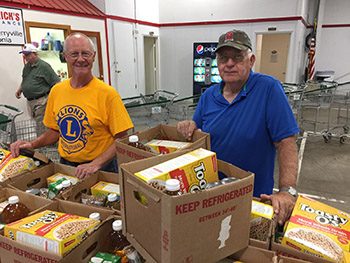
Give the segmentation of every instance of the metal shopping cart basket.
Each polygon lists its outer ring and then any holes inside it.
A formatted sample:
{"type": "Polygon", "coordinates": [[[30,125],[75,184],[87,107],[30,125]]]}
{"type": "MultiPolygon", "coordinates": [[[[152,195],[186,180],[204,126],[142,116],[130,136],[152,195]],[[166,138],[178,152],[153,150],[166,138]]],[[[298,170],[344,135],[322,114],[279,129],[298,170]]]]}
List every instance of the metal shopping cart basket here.
{"type": "Polygon", "coordinates": [[[157,90],[152,94],[144,95],[140,94],[140,96],[133,97],[127,98],[122,99],[123,103],[127,110],[131,119],[132,119],[134,126],[140,126],[153,127],[161,123],[168,124],[170,117],[170,113],[173,102],[176,97],[178,97],[178,94],[164,90],[157,90]]]}
{"type": "MultiPolygon", "coordinates": [[[[34,119],[29,119],[25,120],[15,122],[17,138],[19,140],[29,141],[33,140],[37,138],[37,128],[36,123],[34,119]]],[[[37,149],[37,151],[49,158],[51,161],[55,162],[59,162],[60,156],[58,152],[58,143],[55,143],[55,144],[47,146],[37,149]]]]}
{"type": "Polygon", "coordinates": [[[20,115],[23,114],[23,111],[11,106],[3,104],[0,104],[0,142],[8,143],[8,144],[13,142],[17,140],[15,126],[15,118],[20,115]]]}
{"type": "Polygon", "coordinates": [[[202,94],[197,94],[195,95],[174,100],[170,115],[171,119],[180,120],[178,121],[187,120],[191,120],[193,116],[197,106],[198,100],[201,95],[202,94]]]}

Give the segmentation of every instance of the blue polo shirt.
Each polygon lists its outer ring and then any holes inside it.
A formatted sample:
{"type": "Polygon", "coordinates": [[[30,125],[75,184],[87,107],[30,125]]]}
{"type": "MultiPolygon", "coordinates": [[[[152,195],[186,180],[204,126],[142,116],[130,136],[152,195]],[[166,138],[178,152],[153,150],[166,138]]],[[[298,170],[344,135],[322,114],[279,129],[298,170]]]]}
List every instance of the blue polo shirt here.
{"type": "Polygon", "coordinates": [[[222,96],[222,90],[224,86],[224,82],[212,86],[205,91],[200,98],[193,119],[196,123],[197,127],[210,134],[211,144],[211,150],[217,153],[217,158],[230,163],[244,170],[255,173],[254,196],[259,197],[261,193],[268,194],[272,194],[274,182],[274,169],[276,150],[274,143],[299,132],[298,126],[283,89],[281,83],[273,77],[257,73],[256,74],[252,70],[245,86],[231,104],[222,96]]]}

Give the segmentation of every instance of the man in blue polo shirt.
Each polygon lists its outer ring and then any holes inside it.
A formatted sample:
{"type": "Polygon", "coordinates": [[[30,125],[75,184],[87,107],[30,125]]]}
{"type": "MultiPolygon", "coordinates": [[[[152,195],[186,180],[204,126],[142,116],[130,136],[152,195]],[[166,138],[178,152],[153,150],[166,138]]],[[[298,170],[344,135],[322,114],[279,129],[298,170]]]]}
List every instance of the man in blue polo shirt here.
{"type": "Polygon", "coordinates": [[[212,150],[217,153],[217,158],[233,164],[242,169],[253,172],[255,176],[254,189],[254,196],[264,199],[270,199],[278,218],[278,223],[283,224],[292,211],[297,193],[295,189],[298,166],[298,155],[294,135],[299,132],[299,129],[280,82],[273,77],[253,72],[252,68],[256,59],[252,51],[251,41],[244,31],[234,30],[221,35],[216,51],[219,71],[222,82],[208,88],[200,98],[192,121],[179,122],[177,126],[178,131],[186,138],[190,138],[194,130],[199,129],[210,134],[212,150]],[[272,194],[274,183],[274,168],[276,148],[279,162],[279,184],[280,188],[278,193],[272,194]]]}

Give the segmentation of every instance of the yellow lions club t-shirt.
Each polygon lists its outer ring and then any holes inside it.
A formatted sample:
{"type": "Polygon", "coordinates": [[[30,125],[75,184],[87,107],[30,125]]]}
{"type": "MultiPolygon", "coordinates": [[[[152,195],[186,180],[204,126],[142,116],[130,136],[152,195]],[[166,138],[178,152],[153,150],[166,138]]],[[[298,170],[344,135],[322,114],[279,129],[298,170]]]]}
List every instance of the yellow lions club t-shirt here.
{"type": "Polygon", "coordinates": [[[71,162],[87,162],[93,160],[104,152],[114,141],[114,135],[134,127],[117,91],[113,88],[95,77],[87,85],[80,89],[73,89],[70,84],[70,79],[57,84],[52,89],[49,95],[46,111],[44,119],[44,123],[47,127],[60,131],[59,145],[58,150],[61,156],[71,162]]]}

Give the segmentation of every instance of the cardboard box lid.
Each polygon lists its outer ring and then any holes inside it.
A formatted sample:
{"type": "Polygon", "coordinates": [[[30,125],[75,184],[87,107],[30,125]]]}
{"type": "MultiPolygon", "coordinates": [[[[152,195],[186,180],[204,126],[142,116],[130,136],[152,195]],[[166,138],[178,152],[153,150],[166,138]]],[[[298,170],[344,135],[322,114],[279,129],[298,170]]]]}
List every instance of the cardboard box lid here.
{"type": "MultiPolygon", "coordinates": [[[[214,261],[233,253],[232,249],[240,249],[248,246],[249,228],[249,223],[251,208],[252,192],[230,201],[212,205],[207,205],[218,196],[235,191],[244,193],[243,188],[248,187],[252,188],[254,180],[254,175],[222,161],[218,161],[219,170],[229,175],[241,178],[241,180],[234,182],[235,186],[229,184],[196,193],[175,197],[170,197],[151,187],[137,177],[133,173],[167,160],[175,156],[165,155],[127,163],[121,165],[121,183],[122,205],[123,231],[132,245],[150,262],[175,262],[176,255],[186,256],[190,253],[201,253],[202,260],[214,261]],[[223,248],[218,251],[216,242],[205,243],[205,240],[217,240],[222,220],[233,213],[230,236],[236,238],[225,241],[229,249],[223,248]],[[144,207],[135,199],[134,192],[142,192],[148,200],[148,206],[144,207]],[[201,202],[206,202],[207,209],[202,209],[201,202]],[[179,212],[175,219],[175,211],[179,212]]],[[[199,254],[193,262],[198,262],[199,254]]],[[[180,151],[177,155],[185,153],[180,151]]]]}

